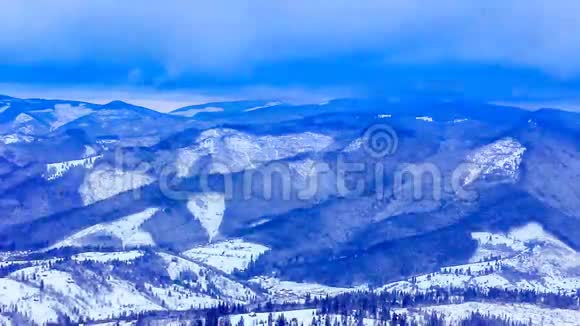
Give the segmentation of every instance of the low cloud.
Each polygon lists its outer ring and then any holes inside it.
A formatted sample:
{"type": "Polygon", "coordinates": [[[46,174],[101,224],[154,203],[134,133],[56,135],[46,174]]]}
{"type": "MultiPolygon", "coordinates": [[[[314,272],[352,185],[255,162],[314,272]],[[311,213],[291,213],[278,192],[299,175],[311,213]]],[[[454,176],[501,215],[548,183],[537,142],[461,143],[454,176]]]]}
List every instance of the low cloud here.
{"type": "MultiPolygon", "coordinates": [[[[319,0],[270,1],[264,0],[232,1],[194,1],[40,0],[36,1],[8,0],[1,3],[0,36],[0,83],[22,86],[25,94],[42,97],[51,92],[62,98],[75,98],[98,102],[120,99],[164,111],[188,104],[221,100],[257,98],[303,103],[321,102],[333,98],[371,94],[386,97],[426,95],[447,98],[457,97],[496,101],[544,103],[565,100],[570,103],[580,98],[580,41],[578,37],[580,2],[573,0],[540,1],[494,0],[482,2],[454,0],[429,1],[417,0],[319,0]]],[[[11,88],[0,88],[0,93],[12,95],[11,88]]]]}
{"type": "Polygon", "coordinates": [[[160,1],[72,0],[40,1],[9,0],[2,3],[2,18],[0,22],[0,59],[3,66],[36,66],[40,65],[73,66],[91,64],[124,71],[128,83],[138,83],[148,79],[161,84],[188,74],[253,74],[259,66],[287,61],[368,53],[384,58],[385,62],[404,62],[419,64],[455,61],[532,67],[565,78],[576,77],[580,72],[580,63],[575,59],[580,49],[580,41],[575,32],[580,30],[580,21],[576,18],[580,3],[572,0],[557,0],[549,2],[534,0],[524,2],[492,0],[478,3],[455,0],[429,2],[417,0],[364,1],[328,0],[263,1],[160,1]]]}

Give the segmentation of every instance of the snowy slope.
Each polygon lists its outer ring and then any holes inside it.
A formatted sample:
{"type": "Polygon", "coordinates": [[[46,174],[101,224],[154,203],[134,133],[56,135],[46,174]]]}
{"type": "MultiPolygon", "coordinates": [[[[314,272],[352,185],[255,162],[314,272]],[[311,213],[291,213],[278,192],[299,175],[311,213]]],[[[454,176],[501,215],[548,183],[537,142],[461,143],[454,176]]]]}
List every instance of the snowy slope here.
{"type": "MultiPolygon", "coordinates": [[[[85,279],[90,279],[95,282],[80,283],[71,273],[44,267],[31,267],[12,273],[9,279],[0,279],[6,283],[12,282],[13,286],[19,286],[27,295],[20,298],[19,311],[34,314],[34,320],[38,322],[56,320],[56,313],[65,312],[74,319],[80,316],[96,319],[101,319],[118,316],[129,311],[143,311],[162,310],[163,308],[138,292],[133,284],[109,275],[106,280],[86,269],[80,271],[85,279]],[[44,309],[37,309],[37,305],[41,305],[44,309]],[[27,285],[22,284],[25,278],[27,285]]],[[[15,299],[0,298],[2,303],[15,299]]]]}
{"type": "Polygon", "coordinates": [[[4,103],[0,104],[0,114],[4,113],[4,112],[10,108],[11,104],[9,103],[4,103]]]}
{"type": "Polygon", "coordinates": [[[364,139],[359,137],[347,145],[343,150],[344,152],[349,153],[354,152],[362,148],[363,144],[365,140],[364,139]]]}
{"type": "Polygon", "coordinates": [[[83,261],[92,261],[102,263],[110,262],[115,261],[121,261],[125,262],[129,261],[134,260],[143,256],[145,254],[141,251],[137,250],[129,250],[131,251],[111,252],[86,252],[77,254],[70,257],[74,260],[82,262],[83,261]]]}
{"type": "Polygon", "coordinates": [[[474,151],[466,157],[466,162],[470,164],[466,178],[464,180],[465,185],[471,184],[479,178],[491,176],[506,179],[509,181],[516,181],[519,175],[519,167],[522,161],[526,148],[513,138],[505,138],[479,148],[474,151]]]}
{"type": "Polygon", "coordinates": [[[68,308],[56,299],[41,292],[39,288],[6,278],[0,278],[0,305],[3,311],[11,312],[17,307],[18,311],[24,314],[33,321],[39,324],[46,322],[56,322],[58,318],[58,312],[61,311],[71,313],[68,308]]]}
{"type": "Polygon", "coordinates": [[[272,300],[279,302],[302,301],[308,294],[312,297],[324,297],[328,295],[337,295],[342,293],[355,291],[367,288],[366,287],[350,288],[341,288],[312,283],[302,283],[287,281],[282,281],[273,277],[262,276],[258,277],[255,277],[249,280],[250,282],[260,286],[262,289],[266,290],[272,300]]]}
{"type": "Polygon", "coordinates": [[[223,219],[225,208],[225,198],[223,194],[217,193],[198,193],[190,196],[187,203],[187,208],[191,213],[201,224],[206,231],[210,242],[218,235],[220,226],[223,219]]]}
{"type": "Polygon", "coordinates": [[[85,206],[111,197],[126,191],[136,189],[154,182],[154,178],[144,172],[136,170],[132,171],[126,171],[114,168],[101,168],[103,169],[92,170],[85,178],[79,189],[79,193],[85,206]]]}
{"type": "Polygon", "coordinates": [[[39,122],[34,119],[31,115],[25,113],[21,113],[16,116],[12,122],[10,130],[12,132],[20,134],[29,135],[35,134],[37,132],[41,131],[42,127],[39,122]]]}
{"type": "Polygon", "coordinates": [[[0,279],[0,307],[2,311],[9,312],[17,308],[20,313],[30,316],[36,323],[56,322],[59,313],[64,312],[76,321],[79,317],[99,320],[121,316],[125,314],[159,310],[181,310],[214,306],[223,301],[235,303],[248,303],[257,298],[258,294],[246,286],[211,268],[178,256],[160,252],[150,253],[147,259],[142,251],[129,251],[125,252],[87,252],[74,255],[71,260],[49,265],[48,264],[22,268],[0,279]],[[139,270],[153,262],[158,266],[144,274],[139,270]],[[122,274],[111,272],[114,266],[126,266],[122,274]],[[158,282],[169,275],[171,282],[158,282]]]}
{"type": "Polygon", "coordinates": [[[72,168],[77,167],[83,167],[86,169],[92,169],[95,163],[98,159],[102,158],[102,154],[93,156],[81,159],[54,163],[50,163],[46,165],[46,172],[44,178],[48,180],[53,180],[57,179],[61,177],[72,168]]]}
{"type": "MultiPolygon", "coordinates": [[[[551,325],[555,326],[566,325],[577,325],[580,318],[580,311],[565,309],[549,309],[527,304],[501,304],[472,302],[458,304],[423,307],[421,311],[444,313],[447,325],[457,325],[458,321],[469,317],[472,312],[478,312],[484,315],[488,314],[499,317],[508,317],[512,320],[527,323],[531,321],[532,325],[551,325]]],[[[418,313],[405,309],[393,309],[397,313],[405,313],[411,317],[419,315],[418,313]]]]}
{"type": "Polygon", "coordinates": [[[202,294],[213,295],[214,299],[218,299],[237,302],[248,302],[252,298],[256,297],[256,293],[249,288],[219,273],[213,271],[207,267],[187,259],[169,254],[163,253],[158,253],[165,263],[165,269],[172,280],[180,280],[185,274],[193,274],[197,277],[195,283],[202,294]]]}
{"type": "Polygon", "coordinates": [[[25,265],[36,266],[47,266],[51,264],[62,260],[62,258],[53,258],[49,259],[29,260],[6,260],[0,261],[0,268],[11,267],[20,266],[24,267],[25,265]]]}
{"type": "Polygon", "coordinates": [[[212,296],[205,294],[201,294],[193,292],[179,285],[172,285],[168,287],[158,287],[147,283],[145,285],[151,292],[151,294],[167,308],[171,310],[185,310],[194,308],[195,309],[210,307],[218,305],[222,301],[212,296]]]}
{"type": "MultiPolygon", "coordinates": [[[[527,275],[528,278],[515,283],[517,288],[531,288],[543,291],[563,291],[573,293],[580,287],[580,254],[552,235],[548,233],[537,223],[530,224],[514,230],[505,235],[504,242],[514,241],[508,245],[516,253],[510,256],[503,256],[499,261],[502,270],[511,271],[516,271],[521,275],[527,275]],[[527,249],[520,251],[522,243],[527,249]]],[[[488,250],[499,247],[504,248],[501,244],[490,243],[480,240],[480,246],[488,250]]],[[[474,254],[478,257],[483,255],[479,250],[474,254]]]]}
{"type": "Polygon", "coordinates": [[[34,137],[27,135],[18,134],[12,133],[14,134],[10,134],[0,135],[0,143],[2,143],[6,145],[10,144],[19,143],[29,143],[34,141],[34,137]]]}
{"type": "Polygon", "coordinates": [[[83,103],[78,104],[76,103],[59,103],[54,105],[48,104],[44,108],[40,107],[36,109],[27,111],[27,114],[33,116],[37,119],[50,126],[50,131],[53,131],[69,123],[94,112],[94,110],[88,107],[83,103]]]}
{"type": "Polygon", "coordinates": [[[182,253],[182,255],[187,257],[193,260],[201,262],[207,265],[212,266],[227,273],[231,273],[236,269],[241,271],[247,268],[251,261],[255,261],[262,254],[270,249],[262,245],[245,241],[241,239],[233,239],[210,244],[193,248],[182,253]]]}
{"type": "Polygon", "coordinates": [[[30,122],[34,120],[35,119],[28,114],[24,113],[20,113],[15,117],[14,122],[16,124],[24,124],[28,122],[30,122]]]}
{"type": "Polygon", "coordinates": [[[468,264],[443,267],[440,272],[417,276],[410,280],[391,283],[386,285],[380,289],[395,289],[408,291],[415,290],[424,290],[436,287],[455,287],[476,286],[484,288],[496,287],[514,289],[529,289],[544,292],[558,292],[575,293],[580,286],[580,254],[550,234],[544,231],[542,227],[534,222],[505,233],[474,232],[471,237],[478,242],[478,248],[468,264]]]}
{"type": "Polygon", "coordinates": [[[32,136],[37,135],[44,134],[49,131],[49,126],[44,122],[31,114],[22,112],[17,115],[12,121],[8,123],[3,125],[3,132],[8,133],[13,133],[32,136]]]}
{"type": "MultiPolygon", "coordinates": [[[[428,322],[424,320],[425,312],[435,311],[438,315],[443,314],[445,318],[445,325],[454,326],[461,320],[470,316],[472,312],[478,312],[484,315],[490,315],[498,317],[507,316],[512,320],[526,323],[530,322],[534,325],[551,325],[555,326],[564,325],[577,325],[580,317],[580,312],[575,310],[561,309],[551,309],[525,304],[502,304],[471,302],[454,305],[445,305],[422,307],[418,309],[406,309],[396,308],[392,311],[398,314],[406,314],[408,321],[414,320],[421,326],[428,322]]],[[[299,310],[276,311],[271,313],[274,323],[281,314],[288,321],[295,319],[298,325],[310,325],[313,319],[321,320],[323,324],[334,325],[334,321],[341,323],[343,316],[335,315],[327,315],[319,314],[316,309],[303,309],[299,310]],[[324,322],[329,318],[329,323],[324,322]]],[[[242,319],[246,326],[268,325],[269,312],[238,314],[229,316],[233,325],[238,324],[242,319]]],[[[364,317],[363,325],[368,326],[377,325],[381,321],[364,317]]],[[[347,321],[347,325],[357,325],[357,321],[350,315],[347,321]]]]}
{"type": "Polygon", "coordinates": [[[194,174],[193,168],[196,167],[201,171],[208,171],[212,173],[229,173],[241,171],[250,168],[254,168],[261,164],[294,156],[301,153],[319,151],[332,144],[333,139],[325,135],[309,132],[276,136],[256,136],[229,129],[210,129],[201,133],[194,145],[180,149],[177,154],[176,163],[177,176],[184,177],[194,174]],[[209,157],[212,161],[209,167],[197,167],[198,162],[202,157],[209,157]]]}
{"type": "Polygon", "coordinates": [[[80,118],[93,112],[93,110],[89,109],[83,103],[77,106],[73,106],[69,104],[56,104],[53,110],[54,120],[51,124],[51,130],[54,130],[68,123],[80,118]]]}
{"type": "Polygon", "coordinates": [[[149,208],[141,212],[127,216],[112,222],[93,225],[74,234],[50,247],[52,249],[66,247],[80,247],[86,245],[97,245],[96,240],[99,236],[104,237],[111,237],[120,242],[123,248],[128,247],[153,246],[155,244],[150,234],[140,229],[140,226],[157,212],[159,208],[149,208]]]}
{"type": "Polygon", "coordinates": [[[13,324],[13,323],[8,317],[1,315],[0,316],[0,326],[12,326],[13,324]]]}

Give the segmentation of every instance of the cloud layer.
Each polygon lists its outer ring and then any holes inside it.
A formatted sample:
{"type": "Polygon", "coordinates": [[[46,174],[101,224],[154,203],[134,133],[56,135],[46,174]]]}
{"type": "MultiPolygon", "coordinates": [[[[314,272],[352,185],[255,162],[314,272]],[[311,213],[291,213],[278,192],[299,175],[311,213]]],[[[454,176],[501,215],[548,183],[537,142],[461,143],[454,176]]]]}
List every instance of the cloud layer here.
{"type": "Polygon", "coordinates": [[[477,65],[535,71],[552,77],[556,80],[575,80],[580,74],[580,61],[575,58],[580,52],[579,21],[580,2],[571,0],[540,1],[492,0],[479,2],[455,0],[428,1],[416,0],[392,0],[388,1],[304,0],[282,1],[253,0],[243,1],[194,1],[42,0],[36,1],[8,0],[1,3],[2,15],[0,22],[0,71],[4,76],[0,82],[20,82],[125,83],[133,85],[174,86],[193,84],[327,83],[369,83],[369,79],[383,81],[376,73],[397,73],[387,67],[456,66],[477,65]]]}

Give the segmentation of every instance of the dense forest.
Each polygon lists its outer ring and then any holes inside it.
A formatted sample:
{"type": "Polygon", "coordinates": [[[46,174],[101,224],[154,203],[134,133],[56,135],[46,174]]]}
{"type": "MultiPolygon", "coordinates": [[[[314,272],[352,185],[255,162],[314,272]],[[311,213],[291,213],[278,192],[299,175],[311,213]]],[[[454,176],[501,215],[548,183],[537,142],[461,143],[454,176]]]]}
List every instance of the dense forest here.
{"type": "MultiPolygon", "coordinates": [[[[303,302],[269,303],[246,305],[224,303],[214,307],[205,309],[192,309],[187,311],[151,312],[122,316],[117,320],[110,320],[108,322],[136,320],[138,325],[162,325],[169,321],[175,321],[183,325],[230,326],[242,326],[243,321],[234,325],[229,316],[238,314],[255,313],[269,313],[270,317],[266,326],[303,325],[296,320],[284,318],[284,311],[304,309],[316,309],[316,314],[308,324],[316,326],[328,326],[363,325],[363,319],[371,319],[375,325],[445,325],[445,315],[425,312],[420,308],[436,305],[458,304],[465,302],[484,302],[508,304],[521,303],[533,304],[542,307],[569,309],[580,309],[579,295],[544,293],[528,290],[461,288],[446,288],[414,293],[398,291],[384,291],[380,292],[366,291],[347,293],[331,297],[317,298],[306,297],[303,302]],[[412,318],[403,313],[396,313],[395,308],[407,308],[415,311],[412,318]],[[280,312],[274,319],[275,312],[280,312]],[[329,319],[324,316],[334,316],[329,319]]],[[[473,312],[470,316],[457,322],[463,326],[479,325],[484,326],[522,326],[531,324],[511,320],[505,316],[497,316],[473,312]]],[[[74,324],[67,316],[63,316],[60,325],[74,324]]],[[[85,324],[91,320],[83,320],[85,324]]]]}

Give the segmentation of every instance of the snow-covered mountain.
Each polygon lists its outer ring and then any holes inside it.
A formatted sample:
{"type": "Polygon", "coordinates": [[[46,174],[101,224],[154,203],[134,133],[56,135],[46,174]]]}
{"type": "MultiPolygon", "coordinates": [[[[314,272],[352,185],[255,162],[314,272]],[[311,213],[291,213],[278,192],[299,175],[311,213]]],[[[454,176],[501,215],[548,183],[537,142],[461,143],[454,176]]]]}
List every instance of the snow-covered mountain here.
{"type": "Polygon", "coordinates": [[[74,255],[70,258],[56,261],[48,261],[29,267],[20,268],[0,279],[0,305],[4,313],[17,312],[34,323],[58,322],[61,315],[66,314],[74,320],[85,319],[101,320],[146,311],[178,310],[208,307],[217,304],[221,301],[236,302],[249,302],[258,296],[253,290],[208,267],[175,255],[159,252],[128,251],[126,252],[85,252],[74,255]]]}
{"type": "MultiPolygon", "coordinates": [[[[450,288],[502,289],[576,295],[580,285],[580,214],[580,161],[578,135],[580,116],[552,110],[529,111],[470,102],[338,100],[322,104],[291,105],[270,101],[237,101],[191,106],[166,114],[118,101],[104,105],[67,101],[0,97],[0,321],[62,322],[64,314],[74,321],[86,319],[110,321],[138,313],[175,313],[229,302],[255,307],[268,301],[279,304],[290,301],[303,305],[310,300],[366,291],[377,293],[383,290],[414,294],[450,288]],[[393,152],[381,157],[369,155],[368,129],[386,124],[395,132],[393,152]],[[457,187],[471,196],[458,196],[457,187]]],[[[495,303],[462,303],[422,308],[421,315],[431,310],[464,317],[469,310],[492,311],[495,303]]],[[[510,304],[519,311],[538,315],[543,307],[510,304]]]]}
{"type": "Polygon", "coordinates": [[[505,178],[511,181],[516,181],[523,155],[527,149],[514,139],[508,138],[506,139],[501,139],[493,143],[489,144],[477,149],[466,158],[467,162],[471,163],[471,166],[464,181],[465,184],[469,184],[482,177],[488,177],[505,178]]]}
{"type": "Polygon", "coordinates": [[[248,265],[259,258],[259,257],[270,249],[260,244],[247,242],[242,239],[232,239],[193,248],[183,252],[182,255],[196,261],[199,261],[223,271],[224,272],[230,274],[237,270],[242,271],[246,269],[248,265]]]}
{"type": "Polygon", "coordinates": [[[410,280],[385,285],[382,289],[413,290],[425,290],[438,287],[466,287],[514,289],[575,294],[580,287],[580,254],[552,235],[548,233],[538,223],[532,223],[514,229],[507,233],[473,232],[472,237],[479,245],[467,264],[456,265],[443,267],[440,271],[414,277],[410,280]]]}
{"type": "Polygon", "coordinates": [[[208,157],[212,160],[208,169],[210,173],[233,173],[256,167],[260,164],[287,158],[306,152],[319,152],[332,144],[333,139],[326,135],[309,132],[276,136],[253,136],[231,129],[211,129],[201,133],[192,146],[179,149],[176,164],[177,175],[183,177],[190,175],[193,168],[197,166],[203,157],[208,157]]]}

